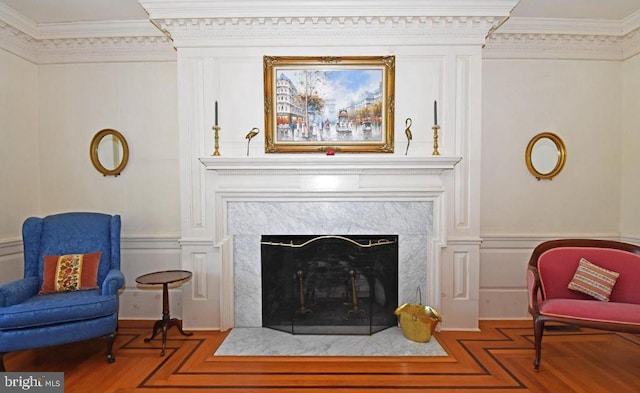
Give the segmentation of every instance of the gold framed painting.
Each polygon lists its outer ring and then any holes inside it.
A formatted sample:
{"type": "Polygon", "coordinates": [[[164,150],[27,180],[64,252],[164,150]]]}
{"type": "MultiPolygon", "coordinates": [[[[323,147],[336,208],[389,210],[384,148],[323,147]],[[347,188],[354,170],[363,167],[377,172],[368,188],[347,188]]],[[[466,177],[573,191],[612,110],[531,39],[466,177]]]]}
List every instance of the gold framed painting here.
{"type": "Polygon", "coordinates": [[[264,56],[265,153],[325,152],[367,152],[392,153],[394,149],[394,114],[395,56],[321,57],[284,57],[264,56]]]}

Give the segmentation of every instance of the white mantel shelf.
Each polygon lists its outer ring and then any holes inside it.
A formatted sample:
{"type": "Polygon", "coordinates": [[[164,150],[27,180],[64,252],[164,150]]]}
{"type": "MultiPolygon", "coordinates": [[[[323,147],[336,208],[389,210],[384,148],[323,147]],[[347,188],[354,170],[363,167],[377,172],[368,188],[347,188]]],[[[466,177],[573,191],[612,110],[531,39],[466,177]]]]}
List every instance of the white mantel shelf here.
{"type": "Polygon", "coordinates": [[[399,172],[413,171],[426,172],[432,174],[439,174],[447,170],[452,170],[462,157],[439,156],[417,157],[377,155],[366,155],[351,154],[330,156],[322,155],[286,155],[271,157],[204,157],[199,159],[206,169],[223,174],[227,172],[232,173],[240,171],[250,171],[254,173],[280,171],[292,171],[300,173],[356,173],[365,171],[386,172],[399,172]]]}

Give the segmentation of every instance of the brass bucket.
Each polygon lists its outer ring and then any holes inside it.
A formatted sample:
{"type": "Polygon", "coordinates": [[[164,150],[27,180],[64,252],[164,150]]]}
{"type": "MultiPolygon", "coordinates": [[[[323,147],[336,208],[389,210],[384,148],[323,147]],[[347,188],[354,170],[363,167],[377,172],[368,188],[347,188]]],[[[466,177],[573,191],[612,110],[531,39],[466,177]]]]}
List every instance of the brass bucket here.
{"type": "Polygon", "coordinates": [[[430,341],[431,337],[437,326],[442,320],[441,316],[438,311],[429,306],[425,306],[421,304],[421,295],[420,297],[420,304],[416,304],[406,303],[400,306],[395,310],[395,314],[398,318],[403,334],[408,339],[417,342],[425,343],[430,341]]]}

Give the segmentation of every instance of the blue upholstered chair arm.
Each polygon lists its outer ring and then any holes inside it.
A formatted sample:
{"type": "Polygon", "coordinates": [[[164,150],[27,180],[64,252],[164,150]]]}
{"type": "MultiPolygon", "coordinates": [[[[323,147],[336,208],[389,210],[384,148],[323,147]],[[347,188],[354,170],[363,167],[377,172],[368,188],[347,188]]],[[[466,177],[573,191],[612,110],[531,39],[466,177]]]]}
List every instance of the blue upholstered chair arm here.
{"type": "Polygon", "coordinates": [[[25,300],[37,294],[39,289],[38,286],[38,277],[28,277],[22,279],[10,282],[0,286],[0,307],[7,307],[21,303],[25,300]]]}
{"type": "Polygon", "coordinates": [[[120,289],[124,284],[124,276],[121,271],[116,269],[111,269],[108,273],[102,285],[102,295],[113,295],[117,294],[118,289],[120,289]]]}

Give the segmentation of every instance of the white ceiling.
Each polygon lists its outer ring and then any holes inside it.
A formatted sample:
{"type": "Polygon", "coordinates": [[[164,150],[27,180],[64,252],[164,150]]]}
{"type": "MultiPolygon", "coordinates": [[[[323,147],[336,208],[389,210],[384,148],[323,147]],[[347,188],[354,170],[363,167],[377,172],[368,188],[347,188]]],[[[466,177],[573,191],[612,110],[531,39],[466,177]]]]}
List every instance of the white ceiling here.
{"type": "Polygon", "coordinates": [[[640,0],[521,0],[511,14],[515,17],[540,18],[559,18],[613,20],[621,21],[630,16],[636,12],[640,12],[640,0]]]}
{"type": "MultiPolygon", "coordinates": [[[[146,20],[149,16],[136,0],[0,0],[0,2],[11,8],[37,24],[72,22],[87,22],[125,20],[146,20]]],[[[640,12],[640,0],[521,0],[512,13],[512,17],[543,18],[562,18],[612,20],[621,21],[636,12],[640,12]]]]}
{"type": "Polygon", "coordinates": [[[139,4],[137,0],[0,0],[0,3],[3,3],[32,21],[36,24],[73,22],[90,22],[105,21],[128,20],[144,20],[148,19],[147,13],[139,4]]]}

